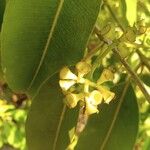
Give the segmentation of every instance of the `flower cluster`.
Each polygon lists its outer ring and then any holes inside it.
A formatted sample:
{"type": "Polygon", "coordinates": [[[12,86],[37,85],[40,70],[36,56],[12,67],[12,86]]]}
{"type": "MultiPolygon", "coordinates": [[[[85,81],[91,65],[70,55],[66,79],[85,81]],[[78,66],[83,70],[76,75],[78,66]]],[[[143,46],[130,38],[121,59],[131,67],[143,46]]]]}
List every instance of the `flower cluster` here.
{"type": "Polygon", "coordinates": [[[78,102],[80,101],[85,108],[85,113],[88,115],[94,114],[99,112],[97,107],[98,107],[99,103],[100,105],[103,101],[108,104],[114,98],[115,94],[107,89],[107,88],[101,85],[104,82],[109,80],[113,80],[113,74],[110,70],[106,69],[105,69],[96,83],[93,82],[89,80],[84,77],[86,75],[90,72],[91,68],[91,66],[87,63],[83,61],[82,61],[78,63],[77,63],[76,67],[77,73],[77,75],[72,72],[68,67],[63,67],[60,72],[60,79],[59,84],[65,95],[65,102],[69,108],[73,108],[77,106],[78,102]],[[78,94],[76,91],[76,86],[74,85],[82,85],[82,88],[78,94]],[[72,91],[72,86],[75,89],[73,90],[72,91]],[[92,91],[91,89],[90,87],[92,87],[92,91]]]}

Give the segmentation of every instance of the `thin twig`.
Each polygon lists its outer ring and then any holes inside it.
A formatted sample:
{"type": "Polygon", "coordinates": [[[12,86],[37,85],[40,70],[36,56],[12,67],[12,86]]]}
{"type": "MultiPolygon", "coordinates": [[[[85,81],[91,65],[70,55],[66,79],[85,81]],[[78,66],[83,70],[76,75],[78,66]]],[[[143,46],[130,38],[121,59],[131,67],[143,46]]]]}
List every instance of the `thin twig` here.
{"type": "Polygon", "coordinates": [[[121,29],[123,32],[124,30],[124,29],[117,17],[116,18],[115,14],[108,3],[106,2],[104,2],[105,5],[114,19],[118,25],[121,29]]]}
{"type": "MultiPolygon", "coordinates": [[[[118,47],[113,48],[112,50],[116,56],[117,56],[120,61],[124,66],[129,73],[140,89],[150,104],[150,97],[149,93],[148,93],[139,77],[138,77],[134,71],[132,71],[132,70],[127,62],[121,57],[120,53],[117,48],[118,47]]],[[[112,16],[118,25],[122,30],[123,32],[124,30],[124,29],[122,25],[120,23],[118,19],[115,15],[115,14],[107,2],[105,2],[105,4],[107,7],[112,16]]],[[[109,40],[104,39],[105,43],[108,43],[106,44],[111,45],[109,44],[114,42],[106,42],[109,40]]],[[[99,31],[98,33],[95,34],[99,35],[99,31]]]]}
{"type": "Polygon", "coordinates": [[[103,42],[101,43],[95,48],[90,51],[83,59],[83,61],[87,61],[88,60],[92,58],[90,57],[92,57],[99,51],[102,46],[103,48],[104,43],[103,42]]]}

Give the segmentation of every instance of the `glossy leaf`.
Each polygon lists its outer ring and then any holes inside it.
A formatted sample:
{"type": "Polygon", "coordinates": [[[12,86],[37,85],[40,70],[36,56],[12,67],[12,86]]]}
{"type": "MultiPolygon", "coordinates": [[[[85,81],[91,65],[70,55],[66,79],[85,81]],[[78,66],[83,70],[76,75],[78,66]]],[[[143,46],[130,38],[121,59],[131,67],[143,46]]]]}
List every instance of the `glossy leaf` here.
{"type": "Polygon", "coordinates": [[[62,150],[66,148],[68,143],[69,143],[69,138],[68,131],[76,124],[75,122],[78,114],[76,109],[70,110],[65,110],[64,107],[63,100],[63,96],[61,92],[61,90],[58,86],[58,81],[57,77],[55,77],[47,82],[41,89],[39,93],[35,98],[33,101],[28,117],[26,125],[26,130],[27,140],[28,150],[39,150],[43,149],[45,150],[54,149],[62,149],[62,150]],[[60,132],[58,135],[59,127],[60,125],[60,132]]]}
{"type": "Polygon", "coordinates": [[[137,16],[137,0],[125,0],[126,4],[126,17],[130,26],[134,26],[132,25],[136,22],[137,16]]]}
{"type": "MultiPolygon", "coordinates": [[[[79,141],[77,145],[76,150],[86,150],[90,148],[97,150],[101,149],[112,150],[112,146],[114,150],[120,150],[120,148],[123,150],[132,150],[136,138],[138,127],[138,108],[135,95],[133,90],[131,86],[127,89],[127,94],[124,89],[124,84],[117,86],[112,90],[116,93],[116,99],[108,105],[104,104],[100,106],[100,113],[91,116],[88,123],[86,128],[80,136],[79,141]],[[125,91],[125,98],[121,99],[122,95],[125,91]],[[104,148],[101,148],[103,144],[104,148]]],[[[64,150],[69,143],[69,137],[68,133],[76,124],[77,116],[79,111],[75,109],[71,109],[64,111],[63,108],[63,95],[61,95],[60,90],[58,86],[57,78],[48,81],[41,89],[38,94],[33,101],[28,117],[26,127],[27,142],[29,150],[42,150],[40,149],[49,150],[49,149],[56,150],[64,150]],[[63,111],[64,115],[61,115],[63,111]]]]}
{"type": "Polygon", "coordinates": [[[90,34],[96,21],[99,11],[101,0],[42,0],[25,0],[27,1],[19,0],[10,0],[6,8],[6,14],[4,18],[4,23],[2,31],[2,64],[8,83],[13,90],[20,91],[29,91],[33,93],[37,90],[41,84],[56,72],[64,65],[72,65],[81,59],[88,40],[90,34]]]}

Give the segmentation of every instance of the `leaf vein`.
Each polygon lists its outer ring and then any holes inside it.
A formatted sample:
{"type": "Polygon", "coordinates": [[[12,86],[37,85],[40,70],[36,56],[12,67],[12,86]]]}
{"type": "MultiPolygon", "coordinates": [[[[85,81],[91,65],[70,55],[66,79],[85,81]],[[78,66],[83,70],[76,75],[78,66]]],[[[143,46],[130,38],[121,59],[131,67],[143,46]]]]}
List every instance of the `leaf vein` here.
{"type": "Polygon", "coordinates": [[[30,83],[29,87],[30,89],[33,84],[35,80],[35,79],[37,76],[43,63],[48,50],[49,45],[53,36],[54,31],[58,21],[59,16],[63,6],[64,2],[64,0],[60,0],[59,6],[58,7],[53,21],[52,26],[49,33],[47,41],[44,48],[43,53],[40,60],[39,65],[38,65],[33,77],[33,78],[30,83]]]}

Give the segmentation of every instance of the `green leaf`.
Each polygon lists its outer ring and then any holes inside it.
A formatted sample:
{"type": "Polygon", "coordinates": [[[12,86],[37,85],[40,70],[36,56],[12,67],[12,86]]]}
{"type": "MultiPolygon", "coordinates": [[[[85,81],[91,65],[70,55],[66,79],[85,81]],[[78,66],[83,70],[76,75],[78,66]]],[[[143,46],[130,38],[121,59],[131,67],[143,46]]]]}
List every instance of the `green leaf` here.
{"type": "Polygon", "coordinates": [[[133,89],[130,85],[127,90],[126,92],[126,88],[124,84],[120,84],[112,89],[115,93],[116,94],[116,98],[109,105],[105,104],[101,105],[99,109],[100,109],[100,114],[98,115],[93,115],[89,120],[87,127],[81,136],[79,140],[79,142],[77,146],[77,150],[85,150],[89,148],[92,144],[92,149],[97,150],[113,150],[121,150],[132,150],[135,142],[138,130],[138,122],[139,118],[138,113],[138,107],[135,94],[133,89]]]}
{"type": "Polygon", "coordinates": [[[5,8],[5,5],[6,1],[4,0],[0,0],[0,30],[1,32],[1,27],[3,20],[3,16],[5,8]]]}
{"type": "Polygon", "coordinates": [[[132,25],[136,22],[137,16],[137,0],[125,0],[126,4],[126,17],[130,26],[134,26],[132,25]]]}
{"type": "MultiPolygon", "coordinates": [[[[76,150],[86,150],[92,147],[93,150],[103,149],[102,144],[106,150],[112,150],[112,146],[116,150],[132,150],[136,137],[138,129],[138,108],[135,95],[133,90],[131,86],[126,90],[125,85],[123,84],[115,87],[113,90],[116,94],[116,99],[108,105],[104,104],[100,106],[100,113],[97,115],[92,115],[89,120],[86,128],[81,135],[79,141],[77,145],[76,150]],[[123,98],[123,92],[126,95],[123,98]]],[[[55,77],[47,82],[40,90],[38,94],[33,101],[31,108],[29,112],[27,121],[26,126],[27,144],[29,150],[42,150],[40,149],[49,150],[49,149],[56,150],[64,150],[68,146],[69,142],[69,132],[76,124],[78,113],[78,109],[64,109],[63,102],[63,96],[58,86],[58,79],[55,77]]]]}
{"type": "Polygon", "coordinates": [[[83,53],[90,35],[95,24],[99,11],[101,0],[43,0],[45,1],[37,0],[25,0],[27,1],[19,0],[10,0],[7,5],[6,10],[6,14],[4,18],[4,23],[2,31],[2,63],[3,69],[5,73],[7,81],[12,89],[18,91],[33,91],[29,93],[34,93],[41,84],[59,70],[62,66],[67,65],[73,65],[82,58],[83,53]]]}
{"type": "Polygon", "coordinates": [[[63,95],[61,94],[61,90],[58,85],[58,77],[55,77],[48,81],[47,82],[41,89],[38,94],[33,101],[32,104],[31,108],[28,115],[26,126],[26,130],[27,140],[28,150],[40,150],[42,149],[47,150],[54,149],[54,147],[56,147],[55,149],[65,149],[69,143],[69,130],[73,128],[74,127],[76,123],[75,122],[77,119],[77,114],[78,114],[76,109],[72,110],[65,109],[63,102],[63,95]]]}

